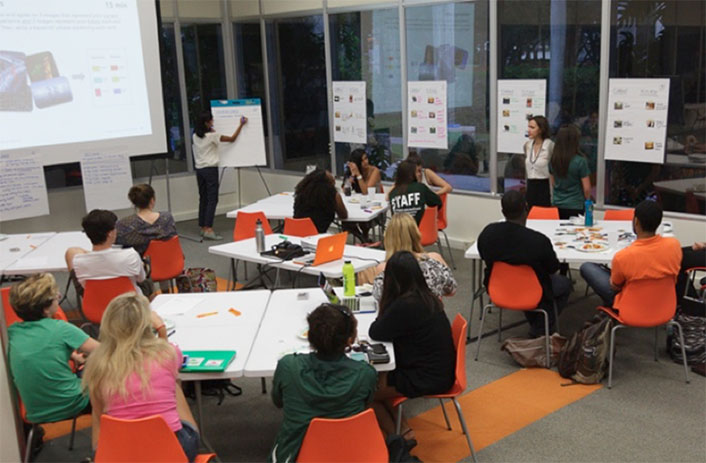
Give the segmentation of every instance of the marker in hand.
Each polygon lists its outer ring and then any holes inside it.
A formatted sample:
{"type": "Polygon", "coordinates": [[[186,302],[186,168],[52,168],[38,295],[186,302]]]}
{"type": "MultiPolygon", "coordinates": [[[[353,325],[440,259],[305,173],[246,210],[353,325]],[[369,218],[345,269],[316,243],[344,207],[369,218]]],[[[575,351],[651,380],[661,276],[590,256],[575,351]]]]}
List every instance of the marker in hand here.
{"type": "Polygon", "coordinates": [[[247,123],[247,117],[243,116],[242,115],[240,121],[241,125],[245,125],[243,124],[247,123]]]}

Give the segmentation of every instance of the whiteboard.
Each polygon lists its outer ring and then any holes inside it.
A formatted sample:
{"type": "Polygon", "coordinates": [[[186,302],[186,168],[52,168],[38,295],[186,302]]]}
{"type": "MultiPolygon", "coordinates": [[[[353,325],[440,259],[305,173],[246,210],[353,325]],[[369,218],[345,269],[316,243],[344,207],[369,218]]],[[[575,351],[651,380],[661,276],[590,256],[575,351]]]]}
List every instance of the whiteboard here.
{"type": "Polygon", "coordinates": [[[497,151],[503,153],[524,153],[524,145],[529,139],[527,133],[528,120],[534,116],[546,116],[546,79],[531,79],[527,80],[513,79],[507,80],[499,79],[497,95],[498,101],[497,126],[497,151]]]}
{"type": "Polygon", "coordinates": [[[236,141],[232,143],[222,142],[219,146],[219,167],[237,167],[266,166],[267,162],[265,147],[263,122],[260,99],[227,100],[211,100],[211,111],[214,118],[214,132],[229,136],[233,134],[239,125],[241,117],[245,116],[249,120],[243,127],[236,141]]]}

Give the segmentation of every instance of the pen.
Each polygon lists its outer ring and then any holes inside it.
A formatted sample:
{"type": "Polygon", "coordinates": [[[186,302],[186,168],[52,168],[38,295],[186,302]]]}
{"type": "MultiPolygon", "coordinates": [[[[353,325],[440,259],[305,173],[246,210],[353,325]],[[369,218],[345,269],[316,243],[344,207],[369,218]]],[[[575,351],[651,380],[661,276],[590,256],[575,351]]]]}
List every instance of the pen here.
{"type": "Polygon", "coordinates": [[[171,331],[167,333],[167,337],[169,337],[174,334],[176,330],[174,329],[172,330],[171,331]]]}
{"type": "Polygon", "coordinates": [[[212,312],[208,312],[199,314],[195,317],[199,318],[203,318],[209,316],[216,315],[219,313],[216,311],[212,312]]]}
{"type": "Polygon", "coordinates": [[[287,236],[283,235],[279,235],[279,238],[285,240],[289,239],[288,238],[287,236]]]}
{"type": "Polygon", "coordinates": [[[231,307],[228,311],[229,312],[235,316],[240,316],[242,313],[239,311],[231,307]]]}

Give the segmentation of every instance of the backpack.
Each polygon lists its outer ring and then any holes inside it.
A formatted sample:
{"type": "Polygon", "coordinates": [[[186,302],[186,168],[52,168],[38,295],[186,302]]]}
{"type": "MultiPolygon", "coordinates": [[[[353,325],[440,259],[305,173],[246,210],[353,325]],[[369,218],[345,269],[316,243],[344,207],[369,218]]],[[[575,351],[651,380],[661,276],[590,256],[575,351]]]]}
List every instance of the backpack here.
{"type": "Polygon", "coordinates": [[[599,314],[585,324],[583,329],[574,334],[566,343],[559,356],[558,369],[560,376],[571,379],[577,383],[588,384],[595,384],[601,381],[608,369],[608,357],[610,333],[614,325],[612,318],[599,314]]]}
{"type": "Polygon", "coordinates": [[[183,271],[182,274],[176,277],[176,284],[179,293],[217,292],[217,286],[215,271],[209,268],[188,268],[183,271]]]}
{"type": "MultiPolygon", "coordinates": [[[[679,312],[675,318],[682,328],[683,332],[685,350],[688,364],[692,365],[706,362],[706,317],[685,315],[679,312]]],[[[682,357],[680,341],[676,331],[668,336],[667,341],[667,349],[670,356],[676,363],[682,363],[682,357]]]]}
{"type": "MultiPolygon", "coordinates": [[[[521,366],[528,368],[534,367],[545,368],[546,364],[545,335],[534,339],[514,338],[510,338],[502,343],[501,350],[505,351],[521,366]]],[[[556,365],[563,346],[567,340],[556,332],[550,336],[549,349],[550,347],[550,365],[556,365]]]]}
{"type": "Polygon", "coordinates": [[[389,458],[389,462],[393,463],[414,462],[422,462],[419,458],[410,454],[410,450],[416,445],[416,441],[408,441],[398,434],[391,434],[386,439],[386,445],[388,449],[389,458]]]}

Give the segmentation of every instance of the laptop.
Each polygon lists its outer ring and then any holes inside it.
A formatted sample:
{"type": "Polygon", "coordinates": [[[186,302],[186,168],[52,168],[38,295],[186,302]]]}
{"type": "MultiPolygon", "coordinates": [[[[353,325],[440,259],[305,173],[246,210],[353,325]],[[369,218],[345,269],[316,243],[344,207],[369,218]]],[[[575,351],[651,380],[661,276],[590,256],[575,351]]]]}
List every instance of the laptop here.
{"type": "Polygon", "coordinates": [[[184,359],[180,372],[223,372],[228,366],[237,353],[233,350],[227,351],[183,351],[184,359]]]}
{"type": "Polygon", "coordinates": [[[315,257],[296,259],[293,262],[298,264],[316,266],[341,259],[343,256],[348,233],[344,232],[335,235],[322,237],[317,242],[315,257]]]}

